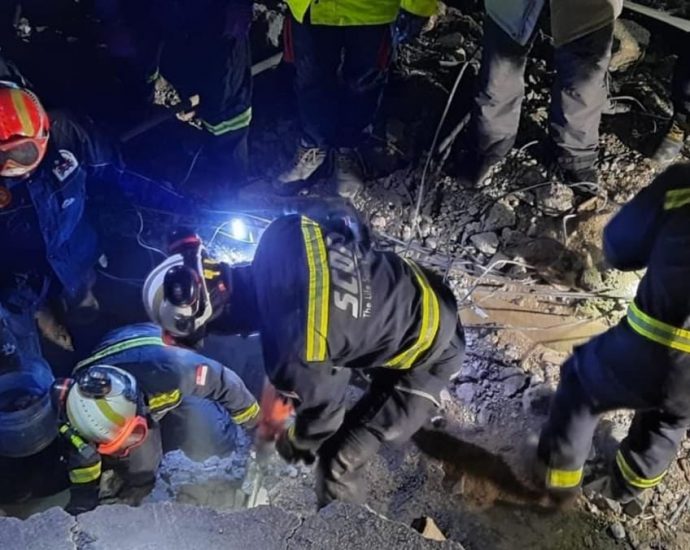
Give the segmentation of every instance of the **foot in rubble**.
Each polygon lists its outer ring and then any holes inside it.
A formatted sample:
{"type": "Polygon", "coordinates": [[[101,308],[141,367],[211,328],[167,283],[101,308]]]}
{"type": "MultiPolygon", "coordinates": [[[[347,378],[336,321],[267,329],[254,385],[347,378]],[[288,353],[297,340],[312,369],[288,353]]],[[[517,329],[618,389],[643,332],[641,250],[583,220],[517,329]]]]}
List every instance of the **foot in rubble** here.
{"type": "Polygon", "coordinates": [[[502,159],[483,155],[475,151],[463,151],[458,156],[454,165],[448,171],[456,177],[463,188],[472,189],[479,187],[489,174],[491,169],[502,159]]]}
{"type": "Polygon", "coordinates": [[[563,183],[571,187],[576,194],[583,196],[596,196],[600,190],[599,175],[594,165],[582,166],[574,167],[560,164],[560,173],[563,183]]]}
{"type": "Polygon", "coordinates": [[[584,491],[590,501],[594,502],[599,508],[606,509],[616,512],[622,512],[631,517],[637,517],[643,513],[648,502],[647,494],[643,493],[636,495],[632,495],[618,479],[615,474],[609,474],[592,481],[585,486],[584,491]]]}
{"type": "Polygon", "coordinates": [[[335,166],[333,176],[337,194],[344,198],[352,200],[357,196],[364,186],[362,160],[358,153],[355,149],[347,148],[341,148],[336,151],[335,158],[335,166]]]}
{"type": "Polygon", "coordinates": [[[652,157],[652,161],[662,168],[674,162],[680,155],[683,148],[686,137],[686,133],[678,120],[674,120],[652,157]]]}
{"type": "Polygon", "coordinates": [[[548,502],[543,504],[562,510],[572,507],[576,502],[582,492],[580,487],[561,489],[552,488],[547,485],[547,463],[537,455],[532,466],[532,482],[537,489],[544,494],[548,502]]]}
{"type": "Polygon", "coordinates": [[[310,180],[319,176],[328,168],[328,151],[323,148],[311,145],[301,140],[295,156],[289,167],[284,172],[279,175],[278,179],[274,184],[274,188],[275,192],[281,195],[293,195],[308,187],[310,180]]]}

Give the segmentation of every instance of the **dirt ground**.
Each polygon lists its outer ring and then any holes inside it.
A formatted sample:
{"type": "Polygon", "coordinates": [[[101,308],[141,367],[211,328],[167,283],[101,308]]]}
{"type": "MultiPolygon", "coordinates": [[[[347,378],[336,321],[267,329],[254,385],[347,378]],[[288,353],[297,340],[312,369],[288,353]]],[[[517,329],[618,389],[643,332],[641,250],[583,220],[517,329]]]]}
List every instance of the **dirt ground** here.
{"type": "MultiPolygon", "coordinates": [[[[597,499],[584,497],[568,510],[557,510],[530,486],[530,467],[538,432],[547,415],[549,398],[558,382],[559,366],[574,346],[619,321],[641,275],[619,273],[606,266],[600,246],[603,226],[617,208],[651,180],[656,170],[646,156],[664,131],[670,111],[667,89],[674,59],[661,40],[655,37],[632,68],[611,75],[610,93],[620,112],[603,117],[599,185],[588,189],[566,187],[545,166],[536,143],[546,138],[549,89],[553,78],[549,37],[542,33],[538,37],[526,72],[528,85],[518,146],[478,189],[463,189],[451,175],[454,155],[462,145],[462,124],[469,108],[481,34],[480,3],[467,1],[443,9],[432,30],[399,52],[380,114],[364,151],[369,173],[366,188],[354,203],[376,232],[381,246],[406,251],[421,262],[446,274],[459,302],[468,345],[466,362],[444,396],[441,427],[429,427],[403,448],[387,448],[367,467],[368,504],[376,511],[405,524],[424,514],[433,517],[446,535],[469,549],[506,548],[681,549],[690,547],[690,517],[687,494],[690,471],[687,442],[664,482],[654,493],[645,514],[633,519],[597,499]],[[438,124],[458,73],[468,64],[444,124],[438,124]],[[434,136],[440,126],[436,148],[428,154],[434,136]],[[423,183],[424,192],[417,212],[417,198],[423,183]]],[[[214,209],[247,212],[271,218],[285,211],[313,208],[330,189],[327,181],[318,182],[309,195],[287,200],[270,195],[270,184],[290,157],[299,135],[288,67],[282,66],[257,78],[251,145],[253,164],[251,184],[226,203],[218,201],[214,209]]],[[[110,326],[143,318],[141,308],[121,304],[138,302],[140,282],[158,255],[139,244],[161,247],[164,228],[192,221],[207,239],[230,214],[201,218],[195,214],[170,213],[153,199],[143,207],[126,207],[109,221],[108,256],[113,259],[98,283],[110,326]]],[[[203,157],[197,168],[195,130],[171,120],[124,149],[142,198],[143,189],[191,192],[204,185],[203,157]]],[[[248,448],[240,446],[233,457],[198,465],[177,456],[167,458],[151,500],[176,500],[226,508],[236,505],[227,495],[240,488],[248,448]]],[[[271,502],[293,511],[313,510],[315,503],[311,470],[274,462],[267,482],[271,502]]],[[[601,471],[625,432],[629,414],[621,412],[607,417],[601,424],[587,478],[601,471]]],[[[258,388],[256,343],[243,342],[235,356],[223,358],[258,388]]],[[[32,56],[49,40],[44,37],[11,47],[14,54],[32,56]]],[[[77,353],[85,353],[105,327],[98,326],[76,343],[77,353]]],[[[271,5],[256,15],[267,28],[283,14],[271,5]]],[[[53,349],[56,359],[68,365],[75,357],[53,349]]],[[[27,59],[31,72],[41,76],[46,70],[27,59]]],[[[264,57],[275,52],[264,40],[264,57]]],[[[53,101],[66,100],[66,94],[55,93],[53,101]]]]}

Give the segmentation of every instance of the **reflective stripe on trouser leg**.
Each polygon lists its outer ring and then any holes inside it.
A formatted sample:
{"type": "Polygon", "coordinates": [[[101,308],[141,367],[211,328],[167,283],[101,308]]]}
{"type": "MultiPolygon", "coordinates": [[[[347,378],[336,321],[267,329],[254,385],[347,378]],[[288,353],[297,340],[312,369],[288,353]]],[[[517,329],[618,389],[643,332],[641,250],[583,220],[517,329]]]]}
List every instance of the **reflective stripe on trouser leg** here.
{"type": "Polygon", "coordinates": [[[252,108],[251,106],[239,114],[233,117],[215,124],[213,124],[201,119],[202,127],[215,136],[219,136],[234,131],[244,129],[250,126],[252,119],[252,108]]]}
{"type": "Polygon", "coordinates": [[[547,488],[558,490],[571,490],[579,487],[582,481],[582,469],[590,450],[592,438],[600,416],[598,412],[594,412],[587,393],[580,381],[575,368],[575,357],[570,357],[561,368],[561,378],[550,409],[549,418],[540,436],[538,455],[547,467],[544,481],[547,488]]]}
{"type": "Polygon", "coordinates": [[[615,460],[614,470],[628,495],[634,496],[646,489],[653,488],[663,480],[669,466],[676,456],[680,443],[684,437],[689,423],[687,419],[659,410],[653,410],[637,411],[634,417],[627,436],[621,444],[615,460]]]}

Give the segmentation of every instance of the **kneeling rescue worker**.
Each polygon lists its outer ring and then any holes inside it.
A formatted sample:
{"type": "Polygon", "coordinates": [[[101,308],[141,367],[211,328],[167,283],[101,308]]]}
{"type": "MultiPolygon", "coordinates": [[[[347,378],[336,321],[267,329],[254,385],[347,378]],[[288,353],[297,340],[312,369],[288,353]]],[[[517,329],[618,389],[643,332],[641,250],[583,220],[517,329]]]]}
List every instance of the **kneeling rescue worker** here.
{"type": "Polygon", "coordinates": [[[266,372],[278,391],[293,402],[296,412],[295,423],[278,438],[277,450],[286,461],[311,463],[318,458],[316,494],[321,507],[333,500],[363,501],[360,473],[384,441],[406,442],[429,418],[439,404],[439,393],[460,368],[464,351],[464,339],[453,294],[440,278],[391,252],[376,251],[360,226],[349,226],[344,218],[318,223],[304,216],[292,215],[276,219],[262,235],[251,266],[231,266],[208,259],[197,237],[182,238],[170,248],[173,254],[150,274],[144,286],[145,305],[151,318],[177,339],[197,339],[204,333],[247,333],[260,331],[266,372]],[[345,395],[353,370],[361,371],[369,381],[369,388],[353,408],[346,412],[345,395]]]}
{"type": "MultiPolygon", "coordinates": [[[[160,329],[154,325],[143,324],[124,327],[109,333],[91,356],[78,364],[71,379],[57,380],[54,386],[54,400],[58,407],[61,423],[59,431],[64,440],[70,480],[72,484],[68,513],[81,513],[97,506],[101,473],[106,468],[115,470],[125,483],[125,488],[148,492],[154,480],[166,441],[161,442],[161,428],[165,439],[165,423],[176,408],[185,408],[185,416],[200,413],[206,423],[195,421],[192,426],[182,426],[188,433],[188,444],[193,448],[196,442],[224,436],[218,425],[223,419],[209,411],[208,405],[214,404],[228,412],[233,423],[252,429],[258,419],[259,405],[238,376],[229,369],[188,349],[167,345],[162,341],[160,329]]],[[[184,418],[175,418],[176,425],[184,424],[184,418]]],[[[183,442],[181,449],[187,450],[183,442]]]]}
{"type": "Polygon", "coordinates": [[[642,492],[659,484],[663,479],[690,424],[690,294],[687,287],[690,276],[690,164],[677,164],[666,170],[619,211],[606,228],[604,234],[604,251],[609,262],[617,269],[629,271],[647,268],[625,318],[616,326],[577,349],[561,369],[561,378],[551,409],[549,419],[542,432],[538,450],[539,459],[546,467],[546,485],[551,491],[565,495],[576,493],[583,478],[583,468],[599,418],[606,412],[619,409],[632,409],[636,412],[627,436],[621,443],[611,467],[611,474],[605,495],[621,501],[627,513],[639,513],[643,508],[642,492]]]}

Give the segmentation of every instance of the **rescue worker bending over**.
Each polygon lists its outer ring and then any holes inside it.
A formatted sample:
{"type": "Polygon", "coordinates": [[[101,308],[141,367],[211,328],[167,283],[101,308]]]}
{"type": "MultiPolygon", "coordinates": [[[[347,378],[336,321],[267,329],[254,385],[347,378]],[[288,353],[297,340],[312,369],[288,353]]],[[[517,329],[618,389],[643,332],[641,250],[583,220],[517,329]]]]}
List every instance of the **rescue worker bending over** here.
{"type": "Polygon", "coordinates": [[[164,344],[159,327],[149,324],[140,324],[117,329],[109,334],[91,356],[77,365],[72,378],[55,382],[54,393],[61,419],[59,433],[63,436],[72,488],[68,512],[81,513],[97,506],[101,473],[105,467],[115,469],[128,486],[150,488],[164,451],[179,447],[194,459],[203,459],[209,456],[227,454],[233,449],[234,437],[230,422],[252,429],[259,417],[259,405],[238,376],[229,369],[214,361],[190,350],[164,344]],[[167,434],[172,434],[173,442],[167,441],[167,434]]]}
{"type": "Polygon", "coordinates": [[[296,408],[295,422],[277,441],[278,452],[289,462],[317,460],[317,496],[320,507],[335,499],[361,501],[364,495],[359,480],[362,469],[385,441],[405,442],[421,427],[438,405],[439,394],[460,367],[464,350],[464,339],[453,294],[436,275],[393,253],[375,250],[363,233],[348,226],[343,219],[320,223],[303,216],[291,215],[274,221],[261,236],[252,265],[234,267],[205,258],[199,241],[189,236],[170,250],[179,250],[150,274],[144,286],[144,300],[150,317],[176,338],[197,338],[207,330],[213,333],[248,333],[258,331],[261,335],[265,367],[272,383],[296,408]],[[346,412],[345,395],[353,370],[358,370],[369,379],[369,388],[352,409],[346,412]]]}
{"type": "Polygon", "coordinates": [[[690,164],[676,164],[660,174],[611,220],[604,232],[604,250],[607,258],[614,267],[621,270],[647,269],[626,317],[615,327],[578,348],[561,369],[561,377],[548,420],[542,432],[538,450],[539,459],[546,465],[546,486],[553,491],[575,492],[581,483],[584,464],[589,452],[594,432],[602,413],[618,409],[634,409],[636,413],[627,436],[622,442],[613,462],[608,496],[627,504],[636,499],[634,509],[640,510],[638,495],[662,481],[690,424],[690,294],[687,287],[690,276],[690,164]]]}

